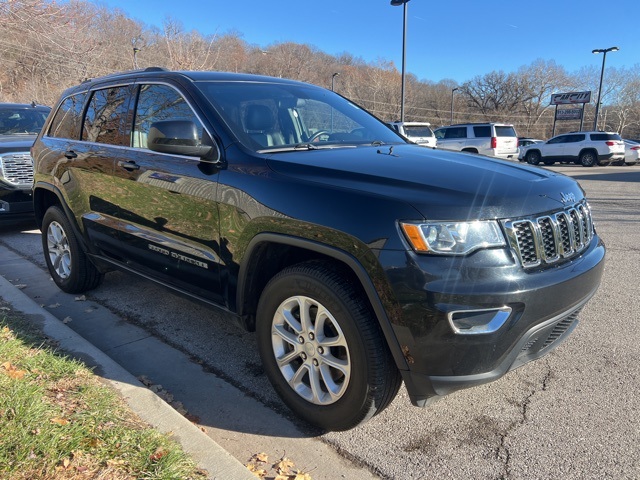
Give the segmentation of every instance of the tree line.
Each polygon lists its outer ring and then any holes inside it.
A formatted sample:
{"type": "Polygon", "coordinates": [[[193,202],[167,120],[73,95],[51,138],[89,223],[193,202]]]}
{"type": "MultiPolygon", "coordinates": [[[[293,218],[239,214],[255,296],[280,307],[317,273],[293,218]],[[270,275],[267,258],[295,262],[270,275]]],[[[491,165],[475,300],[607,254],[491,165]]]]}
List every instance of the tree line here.
{"type": "MultiPolygon", "coordinates": [[[[263,46],[246,43],[239,32],[204,34],[197,31],[186,31],[181,23],[173,18],[166,18],[161,27],[147,26],[127,16],[124,12],[80,0],[58,3],[51,0],[0,0],[0,58],[4,67],[0,73],[0,102],[34,102],[52,105],[64,89],[87,79],[115,72],[157,66],[178,70],[212,70],[260,74],[299,80],[330,88],[359,104],[384,121],[398,120],[400,116],[401,73],[393,63],[382,59],[369,63],[352,54],[328,55],[311,45],[285,41],[263,46]]],[[[539,59],[512,72],[496,71],[474,77],[461,84],[450,79],[435,81],[420,79],[410,73],[406,75],[405,98],[405,121],[428,121],[435,127],[452,123],[489,121],[513,123],[521,136],[549,138],[554,130],[554,107],[549,105],[552,93],[592,91],[592,103],[585,105],[583,121],[585,130],[592,129],[601,68],[595,64],[571,73],[551,60],[539,59]]],[[[598,129],[620,132],[625,138],[640,138],[640,63],[632,67],[606,68],[598,129]]],[[[557,121],[555,134],[580,129],[580,121],[557,121]]]]}

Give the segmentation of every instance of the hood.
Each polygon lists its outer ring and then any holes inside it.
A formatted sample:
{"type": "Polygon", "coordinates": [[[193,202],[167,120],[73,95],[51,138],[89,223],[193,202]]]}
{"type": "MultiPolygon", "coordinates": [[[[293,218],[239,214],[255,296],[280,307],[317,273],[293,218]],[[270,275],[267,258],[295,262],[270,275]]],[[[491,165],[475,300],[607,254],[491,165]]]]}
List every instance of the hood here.
{"type": "Polygon", "coordinates": [[[271,154],[267,160],[269,167],[279,174],[298,178],[303,181],[325,184],[331,187],[358,191],[368,195],[383,196],[407,202],[429,220],[508,219],[557,210],[581,200],[585,195],[577,182],[567,176],[540,168],[479,155],[429,149],[414,145],[396,145],[392,146],[322,149],[271,154]]]}
{"type": "Polygon", "coordinates": [[[37,135],[16,134],[14,135],[0,135],[0,152],[29,151],[35,140],[37,135]]]}

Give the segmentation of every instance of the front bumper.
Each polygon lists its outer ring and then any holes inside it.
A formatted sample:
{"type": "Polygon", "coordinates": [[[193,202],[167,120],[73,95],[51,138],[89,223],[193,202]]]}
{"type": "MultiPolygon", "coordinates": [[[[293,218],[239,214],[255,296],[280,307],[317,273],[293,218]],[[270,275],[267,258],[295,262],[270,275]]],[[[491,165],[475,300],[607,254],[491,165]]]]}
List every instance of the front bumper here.
{"type": "Polygon", "coordinates": [[[561,264],[527,271],[515,263],[507,250],[485,250],[464,258],[418,256],[410,252],[384,253],[384,261],[397,266],[386,270],[403,313],[394,320],[393,328],[409,366],[402,375],[413,405],[424,406],[431,399],[465,388],[496,380],[509,371],[550,352],[568,336],[577,324],[580,310],[595,293],[600,283],[604,267],[605,247],[596,235],[588,247],[578,256],[561,264]],[[509,316],[495,332],[472,335],[455,333],[450,321],[450,312],[454,312],[510,308],[509,316]]]}
{"type": "Polygon", "coordinates": [[[10,189],[0,184],[0,224],[12,223],[23,220],[33,218],[34,214],[32,195],[31,190],[11,188],[10,189]]]}

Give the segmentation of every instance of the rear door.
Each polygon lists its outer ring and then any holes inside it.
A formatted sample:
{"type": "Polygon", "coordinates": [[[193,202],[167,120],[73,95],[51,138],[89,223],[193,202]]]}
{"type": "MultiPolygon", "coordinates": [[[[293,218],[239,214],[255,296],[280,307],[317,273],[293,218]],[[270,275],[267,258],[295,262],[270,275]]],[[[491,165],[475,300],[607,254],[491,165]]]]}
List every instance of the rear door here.
{"type": "Polygon", "coordinates": [[[147,148],[147,137],[153,122],[171,120],[187,120],[196,123],[201,142],[206,133],[202,122],[187,99],[174,87],[164,84],[142,84],[139,88],[133,119],[130,148],[126,149],[127,155],[119,158],[114,167],[119,215],[119,231],[122,258],[136,269],[178,288],[184,289],[210,300],[219,301],[221,297],[219,276],[220,258],[219,219],[216,197],[219,172],[210,165],[202,165],[199,158],[154,152],[147,148]]]}

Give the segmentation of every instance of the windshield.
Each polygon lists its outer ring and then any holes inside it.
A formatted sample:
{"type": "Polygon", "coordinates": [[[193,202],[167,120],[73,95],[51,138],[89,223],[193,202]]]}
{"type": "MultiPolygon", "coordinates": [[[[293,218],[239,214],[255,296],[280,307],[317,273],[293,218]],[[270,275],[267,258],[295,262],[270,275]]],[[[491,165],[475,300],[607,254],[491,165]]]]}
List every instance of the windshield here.
{"type": "Polygon", "coordinates": [[[38,133],[44,124],[49,113],[49,109],[20,106],[0,106],[0,135],[14,135],[25,134],[34,135],[38,133]]]}
{"type": "Polygon", "coordinates": [[[198,82],[197,86],[213,104],[220,115],[242,144],[255,151],[289,150],[346,147],[361,145],[406,143],[402,138],[373,116],[356,105],[330,91],[312,86],[269,83],[229,82],[198,82]]]}

